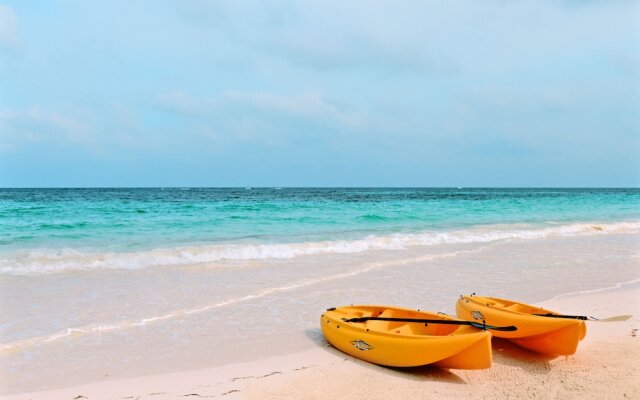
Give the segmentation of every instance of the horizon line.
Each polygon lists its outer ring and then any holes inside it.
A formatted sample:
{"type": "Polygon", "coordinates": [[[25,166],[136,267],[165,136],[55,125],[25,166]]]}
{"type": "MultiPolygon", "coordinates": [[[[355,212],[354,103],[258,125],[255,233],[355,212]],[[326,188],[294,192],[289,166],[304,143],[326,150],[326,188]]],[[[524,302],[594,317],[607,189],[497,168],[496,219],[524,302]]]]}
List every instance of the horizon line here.
{"type": "Polygon", "coordinates": [[[260,189],[640,189],[640,186],[274,186],[249,186],[244,186],[58,186],[6,187],[0,186],[0,190],[13,189],[24,189],[28,190],[37,189],[243,189],[247,190],[260,189]]]}

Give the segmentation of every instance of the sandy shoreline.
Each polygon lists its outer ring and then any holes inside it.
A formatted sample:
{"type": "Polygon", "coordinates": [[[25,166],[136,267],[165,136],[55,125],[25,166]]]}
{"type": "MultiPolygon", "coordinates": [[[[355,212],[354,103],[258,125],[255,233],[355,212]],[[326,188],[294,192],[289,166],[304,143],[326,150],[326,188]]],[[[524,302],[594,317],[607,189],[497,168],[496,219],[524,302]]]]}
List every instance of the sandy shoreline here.
{"type": "Polygon", "coordinates": [[[478,371],[444,370],[431,367],[414,368],[409,370],[384,368],[354,359],[323,343],[306,352],[213,368],[103,382],[40,392],[5,396],[1,399],[170,399],[193,398],[297,399],[352,398],[380,399],[391,398],[541,398],[546,399],[565,398],[640,398],[640,307],[640,282],[591,293],[561,296],[539,304],[555,310],[605,317],[624,314],[634,314],[630,320],[622,322],[589,322],[587,336],[574,356],[553,358],[541,356],[521,349],[508,342],[494,339],[494,363],[491,369],[478,371]]]}

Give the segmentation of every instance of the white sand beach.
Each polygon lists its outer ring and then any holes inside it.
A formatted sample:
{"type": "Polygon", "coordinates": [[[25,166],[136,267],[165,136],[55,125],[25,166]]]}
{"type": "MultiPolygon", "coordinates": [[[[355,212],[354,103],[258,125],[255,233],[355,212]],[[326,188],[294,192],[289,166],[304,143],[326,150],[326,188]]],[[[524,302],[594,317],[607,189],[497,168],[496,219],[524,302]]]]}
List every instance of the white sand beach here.
{"type": "Polygon", "coordinates": [[[256,399],[386,399],[394,398],[467,399],[605,399],[640,398],[640,282],[581,294],[561,296],[538,304],[547,308],[569,313],[580,313],[598,317],[607,317],[626,314],[634,315],[628,320],[619,322],[588,322],[588,333],[575,355],[568,357],[548,357],[529,352],[503,340],[493,339],[494,359],[492,368],[478,371],[444,370],[428,366],[408,369],[385,368],[361,361],[344,354],[324,342],[315,343],[315,348],[305,352],[213,368],[110,381],[53,390],[2,397],[3,400],[96,399],[172,399],[195,398],[256,399]]]}

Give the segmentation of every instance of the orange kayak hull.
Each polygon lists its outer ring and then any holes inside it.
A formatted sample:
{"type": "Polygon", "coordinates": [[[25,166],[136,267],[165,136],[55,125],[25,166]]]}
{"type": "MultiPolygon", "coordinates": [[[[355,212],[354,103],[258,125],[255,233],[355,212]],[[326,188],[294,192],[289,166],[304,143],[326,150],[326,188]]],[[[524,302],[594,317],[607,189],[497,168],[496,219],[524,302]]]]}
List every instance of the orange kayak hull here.
{"type": "Polygon", "coordinates": [[[370,320],[365,322],[345,322],[345,319],[365,317],[380,317],[422,319],[458,320],[446,315],[388,306],[364,306],[342,307],[328,310],[321,316],[320,321],[323,333],[328,342],[343,352],[363,360],[380,365],[396,367],[412,367],[430,364],[443,368],[466,369],[479,369],[490,368],[492,359],[491,344],[491,333],[465,325],[446,325],[434,323],[396,322],[370,320]]]}
{"type": "Polygon", "coordinates": [[[527,304],[505,299],[472,295],[470,296],[460,296],[456,304],[456,312],[458,317],[465,320],[480,322],[485,321],[489,325],[514,325],[519,329],[510,332],[500,331],[493,332],[494,336],[507,339],[522,347],[537,352],[550,355],[573,355],[577,350],[578,344],[586,335],[586,325],[584,320],[548,317],[534,314],[549,314],[558,315],[557,312],[527,304]]]}

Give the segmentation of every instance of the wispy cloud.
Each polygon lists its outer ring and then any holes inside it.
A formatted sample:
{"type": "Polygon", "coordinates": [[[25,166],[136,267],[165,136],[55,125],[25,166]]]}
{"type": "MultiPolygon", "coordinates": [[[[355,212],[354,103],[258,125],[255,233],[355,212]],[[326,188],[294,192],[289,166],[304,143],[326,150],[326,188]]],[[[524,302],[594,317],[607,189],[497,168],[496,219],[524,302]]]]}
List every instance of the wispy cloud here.
{"type": "Polygon", "coordinates": [[[88,125],[76,119],[52,110],[37,106],[32,106],[24,109],[0,109],[0,134],[7,147],[13,148],[27,144],[46,143],[59,145],[76,144],[87,144],[94,141],[88,125]]]}
{"type": "Polygon", "coordinates": [[[21,42],[19,31],[19,21],[17,16],[10,6],[0,5],[0,49],[15,49],[20,46],[21,42]]]}
{"type": "Polygon", "coordinates": [[[267,92],[251,92],[229,91],[224,94],[224,98],[228,101],[267,112],[276,113],[287,116],[314,119],[320,119],[324,121],[333,121],[350,126],[355,126],[361,121],[361,117],[356,113],[340,109],[337,105],[327,101],[324,95],[318,91],[309,91],[289,96],[276,94],[267,92]]]}

